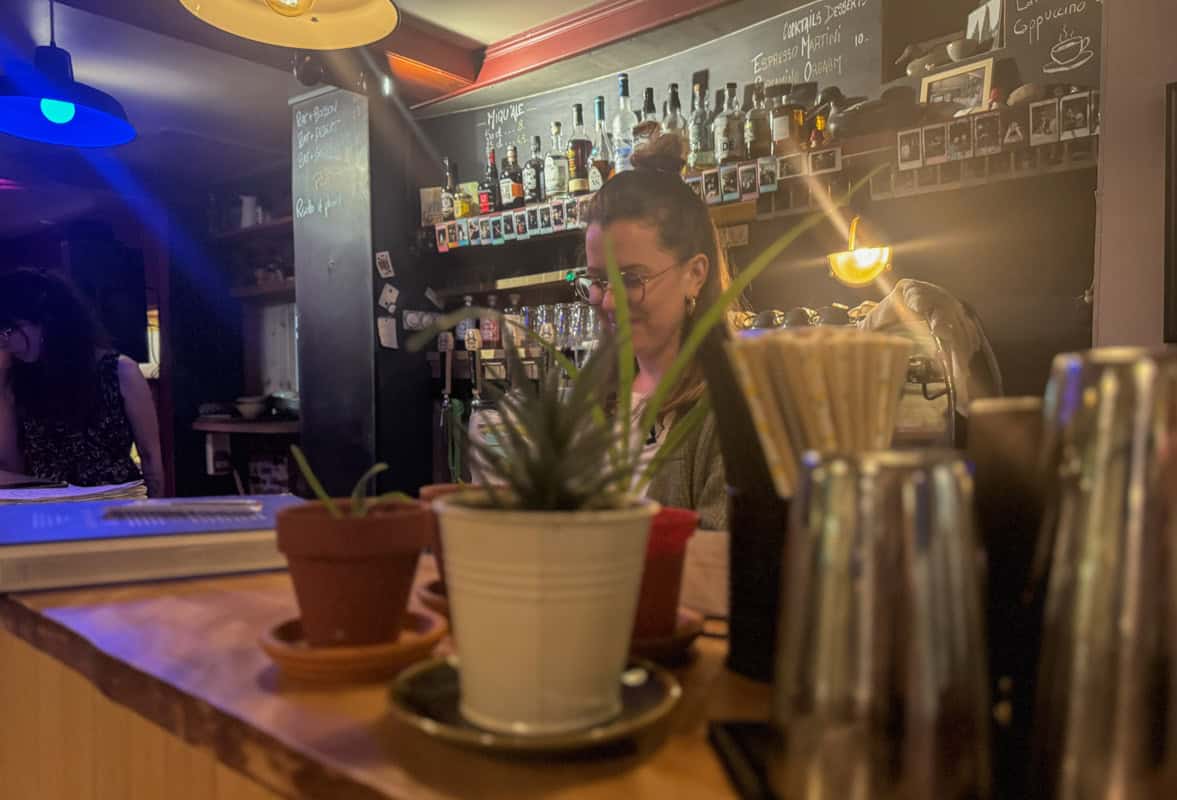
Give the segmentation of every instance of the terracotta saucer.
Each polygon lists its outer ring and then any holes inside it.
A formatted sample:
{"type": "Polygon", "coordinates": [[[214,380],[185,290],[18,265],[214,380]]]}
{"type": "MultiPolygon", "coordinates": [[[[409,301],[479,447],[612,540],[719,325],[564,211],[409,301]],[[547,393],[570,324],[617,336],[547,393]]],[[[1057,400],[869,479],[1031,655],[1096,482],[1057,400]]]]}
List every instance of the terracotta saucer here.
{"type": "Polygon", "coordinates": [[[694,610],[679,606],[675,631],[669,636],[636,640],[631,644],[631,655],[640,657],[664,664],[678,664],[685,660],[693,642],[703,632],[704,616],[694,610]]]}
{"type": "Polygon", "coordinates": [[[405,626],[395,642],[366,646],[310,648],[303,639],[300,621],[296,618],[276,625],[259,638],[259,645],[275,662],[286,677],[304,681],[325,684],[379,682],[392,678],[406,667],[429,656],[433,648],[448,633],[448,623],[442,616],[410,609],[407,613],[405,626]]]}
{"type": "Polygon", "coordinates": [[[417,597],[426,608],[448,619],[449,615],[449,601],[444,585],[439,578],[417,587],[416,592],[417,597]]]}
{"type": "Polygon", "coordinates": [[[460,713],[459,658],[438,658],[416,665],[399,675],[390,691],[391,711],[396,718],[432,737],[460,745],[502,754],[533,754],[597,749],[616,741],[633,738],[666,717],[675,707],[682,695],[682,688],[670,673],[649,662],[632,659],[620,677],[623,710],[618,717],[595,726],[567,733],[527,736],[490,731],[468,722],[460,713]]]}

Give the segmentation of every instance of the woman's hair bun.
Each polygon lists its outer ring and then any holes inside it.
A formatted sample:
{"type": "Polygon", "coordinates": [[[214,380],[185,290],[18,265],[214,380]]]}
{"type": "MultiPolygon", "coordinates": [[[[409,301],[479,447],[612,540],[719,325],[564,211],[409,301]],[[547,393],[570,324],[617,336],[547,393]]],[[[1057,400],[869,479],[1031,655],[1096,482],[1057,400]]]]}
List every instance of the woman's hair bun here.
{"type": "Polygon", "coordinates": [[[631,163],[635,169],[680,174],[685,164],[685,142],[681,136],[670,134],[665,135],[656,130],[649,140],[639,147],[635,149],[631,157],[631,163]]]}

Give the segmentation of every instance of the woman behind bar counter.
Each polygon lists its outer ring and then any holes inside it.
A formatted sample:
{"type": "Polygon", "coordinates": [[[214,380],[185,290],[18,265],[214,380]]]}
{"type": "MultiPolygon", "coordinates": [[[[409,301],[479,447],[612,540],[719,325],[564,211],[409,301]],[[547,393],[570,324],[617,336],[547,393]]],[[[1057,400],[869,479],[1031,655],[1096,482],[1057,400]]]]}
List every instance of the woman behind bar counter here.
{"type": "MultiPolygon", "coordinates": [[[[607,238],[626,285],[632,320],[633,344],[638,370],[634,385],[635,418],[676,356],[697,315],[714,304],[729,283],[729,275],[707,207],[681,179],[682,162],[676,137],[659,137],[632,158],[635,169],[616,175],[595,194],[586,218],[587,277],[577,283],[578,294],[597,309],[607,324],[614,324],[614,292],[607,288],[605,242],[607,238]]],[[[701,529],[727,530],[727,503],[722,461],[714,417],[709,415],[661,470],[645,494],[664,505],[694,509],[699,513],[701,529]]],[[[706,391],[701,367],[696,361],[671,393],[653,429],[643,433],[643,461],[652,458],[674,424],[683,418],[706,391]]]]}
{"type": "Polygon", "coordinates": [[[164,491],[158,425],[150,390],[136,363],[108,348],[104,332],[86,303],[63,277],[23,268],[0,276],[0,469],[31,474],[36,477],[86,486],[124,483],[144,478],[149,495],[158,496],[164,491]],[[143,472],[131,459],[132,442],[139,452],[143,472]]]}

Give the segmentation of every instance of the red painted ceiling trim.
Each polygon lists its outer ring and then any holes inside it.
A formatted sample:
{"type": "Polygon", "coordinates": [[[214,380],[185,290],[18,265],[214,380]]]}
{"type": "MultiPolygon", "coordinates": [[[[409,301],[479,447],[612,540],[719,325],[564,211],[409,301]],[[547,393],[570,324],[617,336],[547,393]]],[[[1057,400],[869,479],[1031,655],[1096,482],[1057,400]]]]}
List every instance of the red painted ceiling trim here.
{"type": "Polygon", "coordinates": [[[402,13],[397,28],[390,35],[375,45],[387,56],[395,54],[432,67],[463,84],[469,84],[477,79],[482,63],[482,54],[473,41],[468,48],[439,31],[430,23],[402,13]]]}
{"type": "Polygon", "coordinates": [[[413,107],[419,109],[493,85],[549,65],[729,3],[734,0],[604,0],[597,4],[554,20],[488,46],[477,79],[469,85],[413,107]]]}

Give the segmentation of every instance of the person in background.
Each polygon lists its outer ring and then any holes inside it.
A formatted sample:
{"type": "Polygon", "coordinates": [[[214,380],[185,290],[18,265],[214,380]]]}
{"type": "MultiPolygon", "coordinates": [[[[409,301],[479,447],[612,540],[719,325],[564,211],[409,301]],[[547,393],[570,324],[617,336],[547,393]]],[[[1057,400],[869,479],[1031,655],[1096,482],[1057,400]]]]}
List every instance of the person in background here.
{"type": "Polygon", "coordinates": [[[136,362],[110,349],[105,334],[90,308],[65,278],[41,271],[22,269],[0,275],[0,469],[29,474],[35,477],[83,486],[118,484],[143,479],[150,497],[164,493],[158,422],[150,389],[136,362]],[[134,443],[142,469],[130,457],[134,443]]]}

